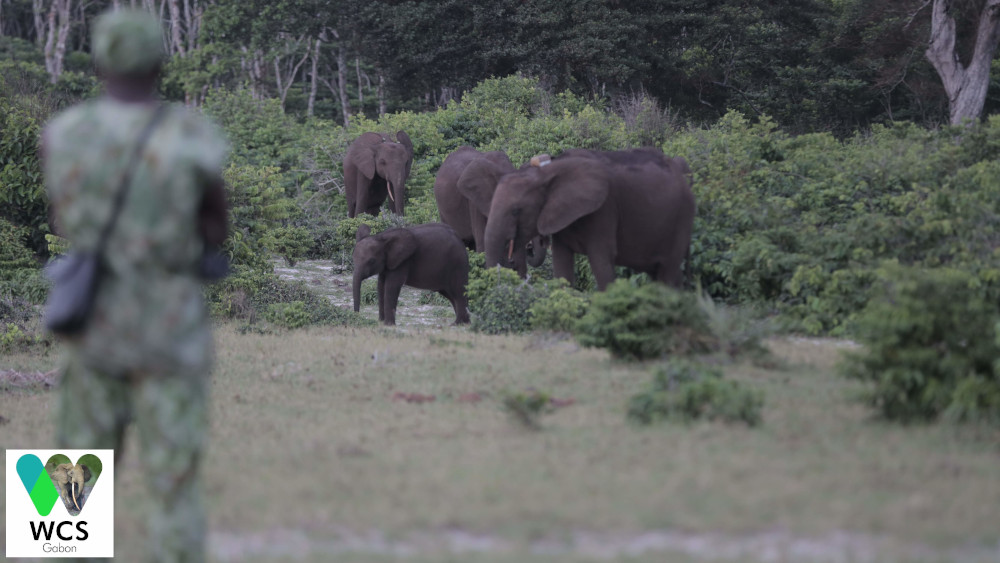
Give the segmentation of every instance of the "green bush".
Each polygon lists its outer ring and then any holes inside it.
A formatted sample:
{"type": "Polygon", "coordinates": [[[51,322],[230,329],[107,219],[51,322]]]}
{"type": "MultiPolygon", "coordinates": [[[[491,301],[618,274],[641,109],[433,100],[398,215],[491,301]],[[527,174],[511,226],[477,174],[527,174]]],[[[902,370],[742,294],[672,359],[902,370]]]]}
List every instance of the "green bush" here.
{"type": "Polygon", "coordinates": [[[705,353],[714,350],[717,343],[709,328],[706,316],[699,307],[693,294],[679,292],[657,282],[635,287],[628,280],[620,279],[609,285],[604,292],[594,294],[589,309],[577,324],[577,338],[583,346],[607,348],[615,358],[630,360],[654,359],[669,355],[705,353]]]}
{"type": "Polygon", "coordinates": [[[631,421],[645,426],[660,421],[692,422],[698,420],[720,421],[730,423],[744,423],[752,427],[761,423],[764,398],[762,391],[749,388],[739,382],[723,379],[721,371],[689,362],[674,360],[657,369],[650,384],[641,392],[631,397],[628,404],[627,418],[631,421]]]}
{"type": "Polygon", "coordinates": [[[590,300],[587,295],[576,290],[566,287],[564,279],[558,282],[552,282],[554,288],[545,296],[537,300],[528,310],[528,314],[532,330],[546,330],[560,332],[573,332],[579,319],[585,314],[590,300]]]}
{"type": "Polygon", "coordinates": [[[306,304],[302,301],[294,301],[286,303],[273,303],[269,305],[264,315],[264,319],[271,323],[290,329],[302,328],[312,323],[312,316],[306,309],[306,304]]]}
{"type": "Polygon", "coordinates": [[[501,405],[511,418],[529,430],[541,430],[540,417],[554,411],[551,396],[547,393],[535,390],[530,390],[523,392],[513,392],[505,391],[501,398],[501,405]]]}
{"type": "Polygon", "coordinates": [[[21,297],[0,294],[0,352],[8,353],[22,351],[38,346],[46,346],[50,343],[48,335],[43,332],[40,322],[41,318],[37,306],[21,297]]]}
{"type": "Polygon", "coordinates": [[[31,251],[40,256],[47,256],[47,249],[44,238],[45,233],[49,232],[47,195],[44,188],[38,150],[40,131],[38,121],[19,106],[0,98],[0,218],[12,224],[28,228],[26,242],[31,251]]]}
{"type": "Polygon", "coordinates": [[[477,297],[474,307],[470,301],[470,309],[472,320],[470,328],[474,331],[490,334],[518,333],[527,331],[531,328],[528,311],[545,291],[524,282],[514,273],[516,281],[510,280],[496,284],[477,297]]]}
{"type": "Polygon", "coordinates": [[[269,230],[261,239],[262,245],[266,248],[282,257],[289,267],[294,267],[298,260],[306,257],[313,244],[313,239],[307,228],[282,226],[269,230]]]}
{"type": "Polygon", "coordinates": [[[974,275],[958,270],[945,268],[929,270],[889,263],[879,270],[876,293],[857,320],[858,338],[865,350],[850,354],[841,366],[846,376],[866,382],[865,400],[885,418],[904,421],[933,420],[943,414],[957,420],[980,419],[1000,420],[1000,372],[996,363],[1000,355],[1000,327],[996,299],[985,299],[982,285],[974,275]]]}
{"type": "Polygon", "coordinates": [[[232,275],[206,288],[206,298],[213,316],[228,319],[242,319],[252,323],[261,318],[267,320],[269,315],[282,314],[295,315],[297,302],[301,302],[309,316],[308,325],[334,325],[367,326],[375,324],[352,310],[334,305],[326,298],[312,292],[304,283],[284,281],[272,273],[257,270],[245,265],[235,265],[232,275]]]}

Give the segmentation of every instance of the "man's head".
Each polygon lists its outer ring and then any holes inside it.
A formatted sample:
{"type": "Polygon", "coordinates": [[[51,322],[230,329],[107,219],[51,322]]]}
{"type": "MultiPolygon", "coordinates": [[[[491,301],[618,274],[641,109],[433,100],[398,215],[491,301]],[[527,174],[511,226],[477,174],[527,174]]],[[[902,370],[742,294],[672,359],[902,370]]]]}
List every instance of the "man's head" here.
{"type": "Polygon", "coordinates": [[[104,13],[96,19],[92,29],[92,52],[95,65],[100,75],[110,82],[133,82],[141,84],[148,84],[154,82],[166,55],[163,41],[162,30],[159,20],[149,12],[134,10],[116,10],[104,13]]]}

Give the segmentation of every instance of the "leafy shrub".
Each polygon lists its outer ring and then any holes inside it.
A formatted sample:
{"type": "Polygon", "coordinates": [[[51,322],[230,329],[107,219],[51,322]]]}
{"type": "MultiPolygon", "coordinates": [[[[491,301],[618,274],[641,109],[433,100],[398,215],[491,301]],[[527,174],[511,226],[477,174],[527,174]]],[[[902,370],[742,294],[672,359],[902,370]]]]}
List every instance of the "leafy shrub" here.
{"type": "Polygon", "coordinates": [[[984,299],[983,287],[974,275],[958,270],[945,268],[928,270],[889,263],[879,270],[876,293],[857,320],[859,338],[865,351],[851,354],[841,365],[844,374],[867,383],[866,401],[886,418],[900,421],[933,420],[943,414],[956,420],[983,419],[1000,420],[1000,373],[997,362],[1000,354],[1000,329],[996,299],[984,299]]]}
{"type": "Polygon", "coordinates": [[[504,392],[501,398],[501,405],[511,418],[530,430],[541,430],[540,416],[553,411],[552,400],[548,393],[535,390],[530,390],[525,392],[504,392]]]}
{"type": "Polygon", "coordinates": [[[261,242],[264,247],[281,256],[289,267],[294,267],[297,261],[305,257],[313,244],[313,240],[308,230],[303,227],[291,227],[285,226],[271,229],[262,237],[261,242]]]}
{"type": "Polygon", "coordinates": [[[705,314],[699,308],[694,295],[677,291],[657,282],[635,287],[627,280],[620,279],[609,285],[605,292],[594,294],[588,311],[577,324],[577,339],[585,346],[607,348],[615,358],[630,360],[652,359],[675,354],[704,353],[714,349],[717,343],[708,326],[705,314]]]}
{"type": "Polygon", "coordinates": [[[10,223],[30,229],[26,241],[32,252],[40,256],[47,256],[44,234],[48,232],[48,203],[42,179],[41,166],[38,155],[40,128],[37,121],[23,109],[0,98],[0,219],[4,219],[10,223]]]}
{"type": "Polygon", "coordinates": [[[234,264],[245,264],[262,271],[271,271],[270,253],[291,249],[297,257],[304,253],[302,245],[306,244],[302,232],[286,228],[285,224],[297,211],[293,200],[288,198],[281,184],[281,176],[277,168],[269,167],[239,166],[232,164],[225,170],[223,176],[225,181],[232,225],[229,235],[224,244],[224,250],[234,264]]]}
{"type": "MultiPolygon", "coordinates": [[[[514,273],[515,282],[509,279],[492,287],[478,297],[474,308],[470,301],[470,311],[472,315],[471,330],[491,334],[518,333],[528,331],[531,327],[528,312],[532,305],[537,301],[544,291],[524,282],[514,273]]],[[[502,268],[501,272],[512,272],[502,268]]]]}
{"type": "Polygon", "coordinates": [[[273,303],[269,305],[264,315],[264,319],[274,324],[290,329],[301,328],[312,324],[312,318],[303,301],[294,301],[286,303],[273,303]]]}
{"type": "Polygon", "coordinates": [[[674,360],[657,369],[647,389],[631,397],[628,405],[627,418],[635,423],[647,425],[663,420],[686,422],[701,420],[715,420],[731,423],[744,423],[751,427],[760,424],[764,397],[761,391],[749,388],[739,382],[723,379],[721,371],[685,361],[674,360]]]}
{"type": "Polygon", "coordinates": [[[566,287],[563,279],[558,282],[552,282],[554,288],[545,296],[539,299],[529,308],[528,313],[532,330],[546,330],[560,332],[573,332],[578,321],[586,312],[589,302],[588,296],[576,290],[566,287]]]}
{"type": "Polygon", "coordinates": [[[39,345],[49,345],[48,337],[41,328],[39,311],[36,306],[24,298],[6,295],[0,295],[0,351],[5,353],[23,351],[39,345]]]}
{"type": "Polygon", "coordinates": [[[281,171],[289,171],[298,162],[307,133],[291,116],[285,114],[278,99],[255,100],[248,89],[229,91],[222,89],[211,89],[204,103],[204,111],[221,126],[232,145],[232,159],[235,164],[243,166],[275,166],[281,171]]]}
{"type": "Polygon", "coordinates": [[[232,275],[206,288],[206,297],[213,316],[230,319],[240,319],[252,322],[279,311],[295,316],[296,306],[288,310],[288,305],[301,301],[309,317],[308,325],[334,325],[367,326],[375,324],[352,310],[333,305],[327,298],[314,293],[303,283],[282,280],[272,273],[257,270],[245,265],[235,265],[232,275]],[[283,303],[284,308],[280,307],[271,312],[271,306],[283,303]]]}

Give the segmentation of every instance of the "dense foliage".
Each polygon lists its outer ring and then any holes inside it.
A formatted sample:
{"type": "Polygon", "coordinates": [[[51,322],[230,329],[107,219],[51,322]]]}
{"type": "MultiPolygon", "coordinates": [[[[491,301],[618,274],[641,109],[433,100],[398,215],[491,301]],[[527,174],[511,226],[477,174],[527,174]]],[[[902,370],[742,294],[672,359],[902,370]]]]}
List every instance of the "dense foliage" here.
{"type": "Polygon", "coordinates": [[[646,388],[629,399],[627,414],[629,420],[638,424],[647,425],[662,421],[691,422],[699,420],[743,423],[749,426],[756,426],[762,422],[763,393],[739,382],[724,378],[720,370],[684,360],[673,360],[657,368],[650,383],[646,388]]]}
{"type": "Polygon", "coordinates": [[[859,318],[859,337],[864,346],[863,351],[852,354],[843,366],[845,373],[866,383],[867,401],[886,418],[908,421],[931,420],[943,415],[951,420],[1000,421],[1000,312],[995,294],[988,295],[979,279],[969,273],[949,268],[927,269],[907,268],[888,262],[877,274],[877,296],[872,299],[859,318]]]}

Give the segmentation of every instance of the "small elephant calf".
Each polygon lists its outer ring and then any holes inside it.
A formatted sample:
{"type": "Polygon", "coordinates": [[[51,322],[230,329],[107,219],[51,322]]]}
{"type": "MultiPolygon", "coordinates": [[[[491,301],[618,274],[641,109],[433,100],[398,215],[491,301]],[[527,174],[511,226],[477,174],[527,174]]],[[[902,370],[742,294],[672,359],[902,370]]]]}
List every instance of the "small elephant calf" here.
{"type": "Polygon", "coordinates": [[[403,285],[420,289],[435,290],[450,301],[456,313],[456,324],[469,323],[469,317],[465,287],[468,281],[469,269],[468,255],[465,246],[451,226],[440,223],[430,223],[404,228],[395,228],[373,235],[367,225],[360,225],[356,235],[356,244],[353,254],[354,271],[353,282],[354,311],[360,311],[361,282],[373,275],[378,275],[378,289],[379,320],[388,325],[394,325],[399,294],[403,285]]]}

